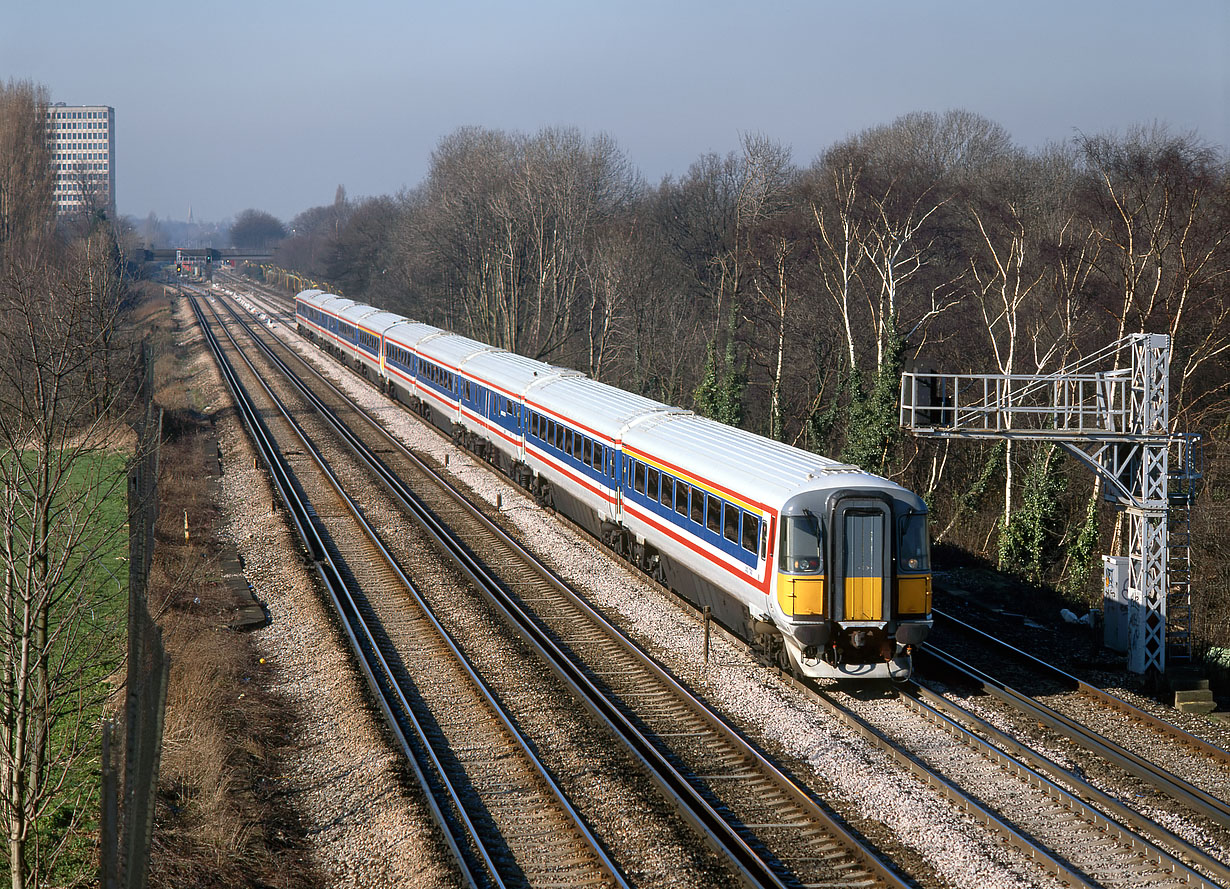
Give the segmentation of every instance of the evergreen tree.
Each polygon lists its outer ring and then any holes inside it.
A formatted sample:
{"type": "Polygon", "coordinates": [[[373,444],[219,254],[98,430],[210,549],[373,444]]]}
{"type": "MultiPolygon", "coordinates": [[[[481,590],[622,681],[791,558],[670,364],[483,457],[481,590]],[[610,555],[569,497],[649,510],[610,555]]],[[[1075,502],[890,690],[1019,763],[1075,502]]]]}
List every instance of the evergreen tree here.
{"type": "Polygon", "coordinates": [[[710,418],[734,427],[741,427],[744,415],[743,398],[747,383],[746,363],[738,360],[735,338],[737,312],[732,309],[722,359],[718,359],[716,341],[710,341],[707,345],[704,371],[694,394],[694,407],[697,412],[710,418]]]}
{"type": "Polygon", "coordinates": [[[999,540],[999,566],[1001,570],[1015,571],[1035,583],[1042,582],[1044,570],[1056,560],[1060,546],[1060,496],[1066,489],[1067,481],[1060,471],[1062,452],[1053,444],[1036,450],[1032,456],[1024,478],[1023,503],[1002,528],[999,540]]]}
{"type": "Polygon", "coordinates": [[[848,411],[847,437],[842,459],[872,472],[883,472],[887,465],[891,448],[901,439],[898,403],[904,344],[895,337],[885,349],[884,358],[873,380],[869,392],[864,390],[861,373],[856,368],[852,370],[848,382],[850,401],[848,411]]]}

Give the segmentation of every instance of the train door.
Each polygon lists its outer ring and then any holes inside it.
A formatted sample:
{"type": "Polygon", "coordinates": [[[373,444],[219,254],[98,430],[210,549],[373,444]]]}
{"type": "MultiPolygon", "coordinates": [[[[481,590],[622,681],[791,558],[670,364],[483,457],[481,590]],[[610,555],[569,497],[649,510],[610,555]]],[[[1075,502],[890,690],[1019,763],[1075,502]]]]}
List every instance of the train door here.
{"type": "Polygon", "coordinates": [[[891,505],[879,499],[849,497],[839,500],[833,510],[830,603],[833,620],[844,622],[883,622],[891,615],[892,518],[891,505]]]}

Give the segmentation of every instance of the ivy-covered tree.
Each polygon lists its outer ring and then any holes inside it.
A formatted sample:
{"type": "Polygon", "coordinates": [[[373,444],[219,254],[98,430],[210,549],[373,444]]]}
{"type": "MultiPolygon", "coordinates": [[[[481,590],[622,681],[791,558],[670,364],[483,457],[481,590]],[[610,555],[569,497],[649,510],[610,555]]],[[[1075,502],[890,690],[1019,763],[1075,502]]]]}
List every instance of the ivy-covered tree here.
{"type": "Polygon", "coordinates": [[[1002,528],[999,543],[999,566],[1001,570],[1013,571],[1036,583],[1043,582],[1047,570],[1059,557],[1062,531],[1060,495],[1067,489],[1067,479],[1060,471],[1064,454],[1057,445],[1045,445],[1036,449],[1032,455],[1025,476],[1021,507],[1012,513],[1002,528]]]}
{"type": "Polygon", "coordinates": [[[747,383],[746,366],[738,360],[734,332],[734,312],[727,335],[724,353],[719,361],[715,342],[711,341],[707,347],[704,371],[694,396],[695,409],[702,414],[723,423],[736,427],[741,426],[744,418],[743,398],[747,383]]]}

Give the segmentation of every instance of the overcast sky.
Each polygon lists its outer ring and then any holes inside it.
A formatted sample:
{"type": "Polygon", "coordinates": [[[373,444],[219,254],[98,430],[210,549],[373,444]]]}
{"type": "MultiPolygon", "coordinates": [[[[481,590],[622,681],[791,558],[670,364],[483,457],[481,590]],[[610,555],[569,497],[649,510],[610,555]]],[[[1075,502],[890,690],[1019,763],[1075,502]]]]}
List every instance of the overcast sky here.
{"type": "Polygon", "coordinates": [[[213,0],[203,3],[0,0],[0,79],[29,79],[50,89],[52,102],[112,105],[116,113],[117,201],[120,214],[169,218],[220,221],[252,206],[288,220],[303,209],[332,201],[339,183],[354,197],[391,193],[421,183],[438,140],[463,125],[532,133],[545,126],[575,126],[588,135],[608,133],[651,183],[683,173],[701,153],[734,151],[741,133],[760,132],[790,147],[796,162],[804,166],[835,141],[913,110],[969,109],[1000,123],[1025,147],[1160,121],[1228,150],[1230,140],[1230,0],[843,0],[729,2],[725,0],[518,0],[328,0],[213,0]]]}

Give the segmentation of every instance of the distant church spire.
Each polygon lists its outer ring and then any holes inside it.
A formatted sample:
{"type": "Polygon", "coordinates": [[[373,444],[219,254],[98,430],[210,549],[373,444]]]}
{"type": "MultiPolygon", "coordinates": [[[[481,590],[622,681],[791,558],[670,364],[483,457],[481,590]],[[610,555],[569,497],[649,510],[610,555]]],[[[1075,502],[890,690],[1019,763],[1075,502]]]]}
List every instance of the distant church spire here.
{"type": "Polygon", "coordinates": [[[189,206],[187,222],[190,226],[194,222],[193,218],[193,214],[191,204],[189,206]]]}

